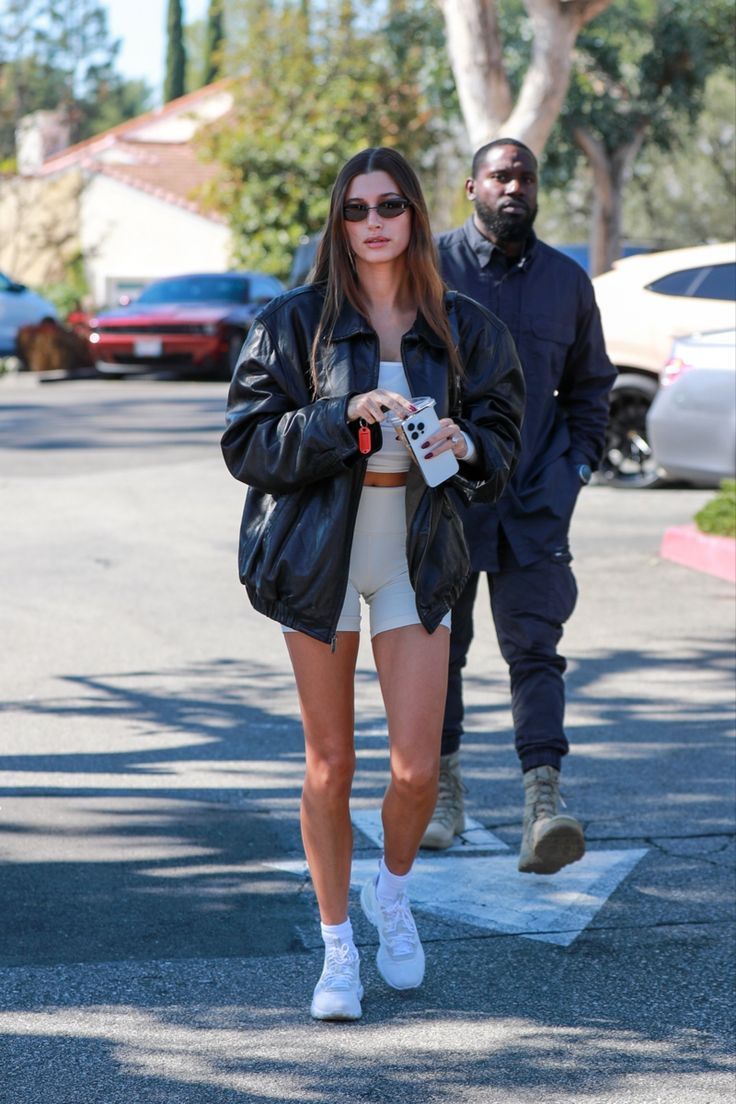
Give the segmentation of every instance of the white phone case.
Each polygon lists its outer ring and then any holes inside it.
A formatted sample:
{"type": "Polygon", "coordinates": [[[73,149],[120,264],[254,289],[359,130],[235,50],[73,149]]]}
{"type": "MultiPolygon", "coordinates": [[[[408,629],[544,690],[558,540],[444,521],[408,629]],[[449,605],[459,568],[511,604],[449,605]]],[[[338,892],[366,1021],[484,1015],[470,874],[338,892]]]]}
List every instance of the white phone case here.
{"type": "Polygon", "coordinates": [[[415,457],[426,483],[432,487],[441,484],[458,472],[459,464],[453,453],[448,450],[427,460],[420,445],[440,427],[433,403],[430,403],[420,408],[403,421],[400,428],[410,449],[415,457]]]}

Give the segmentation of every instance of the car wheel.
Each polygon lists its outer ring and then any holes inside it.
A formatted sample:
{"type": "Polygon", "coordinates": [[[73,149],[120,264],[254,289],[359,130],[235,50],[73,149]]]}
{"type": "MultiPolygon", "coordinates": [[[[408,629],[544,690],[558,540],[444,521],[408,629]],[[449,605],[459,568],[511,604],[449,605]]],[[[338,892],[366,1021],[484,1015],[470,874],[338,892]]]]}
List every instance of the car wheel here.
{"type": "Polygon", "coordinates": [[[647,376],[630,373],[619,375],[611,391],[609,420],[606,432],[606,443],[600,467],[600,481],[619,488],[646,488],[655,486],[663,480],[647,438],[646,417],[658,387],[656,380],[647,376]]]}

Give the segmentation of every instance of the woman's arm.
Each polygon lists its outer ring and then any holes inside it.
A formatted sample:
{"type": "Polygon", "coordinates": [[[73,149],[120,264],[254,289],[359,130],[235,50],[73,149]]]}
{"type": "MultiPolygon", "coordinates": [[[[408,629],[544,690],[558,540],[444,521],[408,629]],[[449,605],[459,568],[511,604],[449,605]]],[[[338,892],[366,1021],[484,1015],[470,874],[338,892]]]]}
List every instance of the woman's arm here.
{"type": "Polygon", "coordinates": [[[359,459],[355,429],[347,423],[347,407],[351,395],[310,400],[307,378],[302,364],[285,362],[266,322],[260,318],[253,325],[242,352],[229,390],[227,410],[227,427],[221,442],[225,461],[232,475],[243,482],[270,493],[285,493],[344,471],[359,459]]]}

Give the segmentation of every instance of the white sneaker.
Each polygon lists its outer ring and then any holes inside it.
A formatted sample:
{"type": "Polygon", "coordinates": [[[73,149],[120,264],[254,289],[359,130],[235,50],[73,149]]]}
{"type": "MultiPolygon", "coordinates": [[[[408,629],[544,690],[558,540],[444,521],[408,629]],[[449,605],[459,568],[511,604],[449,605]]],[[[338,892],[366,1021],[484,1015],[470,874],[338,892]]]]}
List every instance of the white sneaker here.
{"type": "Polygon", "coordinates": [[[378,930],[380,946],[375,959],[379,972],[389,986],[401,990],[419,987],[423,979],[425,968],[425,957],[406,894],[402,894],[393,902],[387,905],[380,901],[376,894],[376,878],[371,878],[363,887],[361,894],[361,906],[366,917],[378,930]]]}
{"type": "Polygon", "coordinates": [[[311,1017],[320,1020],[356,1020],[362,1017],[361,1001],[364,991],[360,979],[360,964],[357,950],[345,943],[335,943],[326,946],[323,970],[314,992],[310,1010],[311,1017]]]}

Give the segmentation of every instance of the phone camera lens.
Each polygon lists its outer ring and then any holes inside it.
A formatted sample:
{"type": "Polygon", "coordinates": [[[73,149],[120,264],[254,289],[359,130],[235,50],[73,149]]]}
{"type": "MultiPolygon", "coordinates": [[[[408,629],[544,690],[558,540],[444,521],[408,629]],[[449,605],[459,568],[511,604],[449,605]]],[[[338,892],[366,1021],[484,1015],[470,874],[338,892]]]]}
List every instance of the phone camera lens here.
{"type": "Polygon", "coordinates": [[[411,436],[412,438],[412,440],[414,440],[418,439],[419,435],[417,432],[412,432],[411,436]]]}

